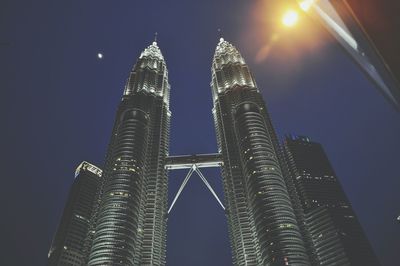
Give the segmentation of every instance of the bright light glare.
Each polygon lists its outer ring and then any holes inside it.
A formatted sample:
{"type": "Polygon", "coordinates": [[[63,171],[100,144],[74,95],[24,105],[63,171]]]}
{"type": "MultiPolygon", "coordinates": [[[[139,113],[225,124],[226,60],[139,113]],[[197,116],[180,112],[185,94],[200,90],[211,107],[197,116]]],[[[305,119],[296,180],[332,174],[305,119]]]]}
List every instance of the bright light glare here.
{"type": "Polygon", "coordinates": [[[303,0],[303,1],[299,3],[301,9],[307,12],[312,6],[314,4],[315,0],[303,0]]]}
{"type": "Polygon", "coordinates": [[[100,60],[101,59],[103,58],[103,54],[102,53],[98,53],[97,56],[100,60]]]}
{"type": "Polygon", "coordinates": [[[286,26],[289,27],[295,26],[293,25],[297,24],[299,16],[297,12],[293,10],[289,10],[285,13],[284,14],[282,19],[282,23],[286,26]]]}

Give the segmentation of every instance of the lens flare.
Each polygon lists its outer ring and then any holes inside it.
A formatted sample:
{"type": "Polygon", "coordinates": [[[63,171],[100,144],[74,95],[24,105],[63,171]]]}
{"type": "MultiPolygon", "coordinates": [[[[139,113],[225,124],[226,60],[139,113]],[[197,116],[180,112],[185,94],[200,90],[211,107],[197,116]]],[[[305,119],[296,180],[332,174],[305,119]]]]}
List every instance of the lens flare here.
{"type": "Polygon", "coordinates": [[[300,8],[304,11],[306,12],[309,11],[310,8],[315,4],[316,0],[302,0],[304,1],[299,1],[300,8]]]}
{"type": "Polygon", "coordinates": [[[291,27],[297,24],[299,17],[298,13],[296,11],[292,10],[289,10],[285,12],[282,18],[282,22],[285,26],[290,27],[291,27]]]}

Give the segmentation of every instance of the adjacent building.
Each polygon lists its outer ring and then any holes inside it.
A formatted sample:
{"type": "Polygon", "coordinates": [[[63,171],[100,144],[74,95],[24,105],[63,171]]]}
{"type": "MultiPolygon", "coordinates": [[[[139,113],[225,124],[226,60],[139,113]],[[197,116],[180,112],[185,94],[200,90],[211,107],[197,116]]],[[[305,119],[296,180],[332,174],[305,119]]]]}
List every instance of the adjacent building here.
{"type": "Polygon", "coordinates": [[[233,45],[221,38],[216,48],[212,65],[212,78],[213,112],[219,149],[223,159],[222,173],[225,197],[225,203],[234,265],[310,265],[309,259],[285,181],[284,174],[279,156],[279,144],[261,94],[251,73],[242,56],[233,45]]]}
{"type": "Polygon", "coordinates": [[[48,266],[65,265],[84,265],[88,250],[87,247],[90,243],[93,232],[92,226],[98,203],[102,181],[102,170],[94,165],[84,161],[77,167],[75,175],[75,179],[71,188],[67,202],[63,213],[62,218],[55,236],[48,255],[48,266]]]}
{"type": "Polygon", "coordinates": [[[306,226],[312,245],[311,255],[314,265],[344,265],[361,266],[363,265],[374,266],[379,264],[358,220],[324,151],[320,144],[312,141],[308,137],[298,136],[286,136],[284,143],[284,150],[296,191],[305,215],[306,226]]]}

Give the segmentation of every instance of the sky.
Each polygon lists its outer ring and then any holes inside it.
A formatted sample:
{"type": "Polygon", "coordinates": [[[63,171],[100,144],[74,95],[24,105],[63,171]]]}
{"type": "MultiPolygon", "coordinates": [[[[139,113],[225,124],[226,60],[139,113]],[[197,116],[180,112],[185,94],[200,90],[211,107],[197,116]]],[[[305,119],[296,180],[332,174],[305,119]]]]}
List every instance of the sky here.
{"type": "MultiPolygon", "coordinates": [[[[290,133],[308,136],[323,145],[334,168],[382,265],[393,265],[400,245],[400,224],[395,220],[400,213],[400,180],[398,171],[400,143],[400,114],[388,102],[320,25],[306,17],[301,17],[299,24],[290,29],[282,27],[279,20],[284,1],[270,0],[205,0],[201,1],[173,0],[72,0],[68,1],[46,0],[31,1],[0,0],[0,116],[2,127],[0,135],[2,179],[0,198],[2,204],[0,265],[37,266],[45,265],[48,251],[74,177],[74,170],[83,159],[101,167],[104,160],[117,106],[121,98],[127,77],[141,51],[153,41],[154,33],[158,31],[158,43],[167,62],[171,87],[171,155],[217,152],[214,126],[211,111],[212,106],[210,85],[212,57],[221,32],[224,38],[234,44],[242,54],[249,66],[265,99],[275,127],[279,136],[290,133]],[[98,53],[104,54],[102,59],[97,58],[98,53]]],[[[193,176],[168,218],[167,265],[232,265],[225,215],[197,176],[193,176]]],[[[219,169],[209,169],[203,172],[222,199],[223,196],[219,169]]],[[[185,171],[170,172],[169,196],[171,201],[185,175],[185,171]]]]}

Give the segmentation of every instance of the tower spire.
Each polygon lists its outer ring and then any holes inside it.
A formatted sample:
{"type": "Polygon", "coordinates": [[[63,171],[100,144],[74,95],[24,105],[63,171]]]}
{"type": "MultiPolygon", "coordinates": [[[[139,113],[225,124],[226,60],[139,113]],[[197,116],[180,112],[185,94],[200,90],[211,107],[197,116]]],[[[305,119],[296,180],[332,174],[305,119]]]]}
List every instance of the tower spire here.
{"type": "Polygon", "coordinates": [[[154,37],[154,42],[157,43],[158,32],[155,32],[154,37]]]}
{"type": "Polygon", "coordinates": [[[224,40],[221,28],[218,28],[217,32],[218,30],[219,41],[220,43],[224,41],[224,40]]]}

